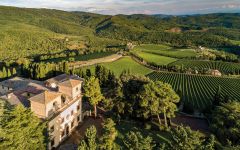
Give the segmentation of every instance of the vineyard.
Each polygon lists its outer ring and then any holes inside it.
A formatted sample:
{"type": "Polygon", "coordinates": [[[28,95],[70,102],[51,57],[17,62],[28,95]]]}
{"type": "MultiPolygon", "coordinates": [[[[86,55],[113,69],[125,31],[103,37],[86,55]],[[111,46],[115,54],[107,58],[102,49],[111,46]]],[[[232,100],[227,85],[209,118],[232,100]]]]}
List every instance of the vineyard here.
{"type": "Polygon", "coordinates": [[[150,79],[154,80],[158,80],[171,84],[173,88],[180,96],[184,103],[184,104],[189,106],[193,109],[196,109],[201,111],[211,105],[213,98],[217,91],[220,85],[221,89],[221,96],[225,97],[227,96],[232,100],[240,100],[240,79],[228,78],[215,77],[207,76],[195,75],[191,75],[176,73],[158,72],[154,72],[147,75],[150,79]]]}
{"type": "Polygon", "coordinates": [[[200,69],[216,69],[223,73],[228,74],[239,74],[240,72],[240,64],[238,63],[221,62],[217,61],[202,61],[186,60],[179,60],[175,62],[174,62],[168,65],[170,66],[174,66],[176,65],[183,66],[183,68],[190,68],[199,70],[200,69]]]}

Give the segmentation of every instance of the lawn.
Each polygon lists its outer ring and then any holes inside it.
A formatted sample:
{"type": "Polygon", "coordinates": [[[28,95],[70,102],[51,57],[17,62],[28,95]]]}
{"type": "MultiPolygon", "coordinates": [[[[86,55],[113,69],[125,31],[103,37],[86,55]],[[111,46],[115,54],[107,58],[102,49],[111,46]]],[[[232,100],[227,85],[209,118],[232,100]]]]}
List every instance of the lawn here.
{"type": "Polygon", "coordinates": [[[195,57],[196,55],[196,51],[193,49],[188,48],[190,49],[185,48],[187,49],[180,49],[174,48],[164,45],[157,45],[149,44],[145,44],[143,45],[137,46],[132,50],[138,52],[140,51],[154,54],[158,54],[164,56],[172,57],[177,58],[186,58],[195,57]]]}
{"type": "MultiPolygon", "coordinates": [[[[124,57],[116,61],[109,63],[105,63],[99,64],[114,72],[116,74],[114,75],[120,76],[121,73],[125,70],[129,70],[132,74],[141,75],[146,75],[152,72],[152,70],[141,65],[136,62],[129,57],[124,57]]],[[[93,73],[94,71],[95,66],[90,66],[82,68],[85,69],[87,68],[90,69],[93,73]]]]}
{"type": "Polygon", "coordinates": [[[173,62],[177,61],[177,59],[168,57],[155,54],[148,53],[144,52],[137,52],[137,55],[145,60],[149,62],[153,62],[157,64],[158,65],[166,65],[173,62]]]}
{"type": "Polygon", "coordinates": [[[142,44],[142,45],[134,47],[134,50],[164,50],[171,49],[171,47],[166,45],[162,45],[158,44],[159,45],[155,44],[142,44]]]}

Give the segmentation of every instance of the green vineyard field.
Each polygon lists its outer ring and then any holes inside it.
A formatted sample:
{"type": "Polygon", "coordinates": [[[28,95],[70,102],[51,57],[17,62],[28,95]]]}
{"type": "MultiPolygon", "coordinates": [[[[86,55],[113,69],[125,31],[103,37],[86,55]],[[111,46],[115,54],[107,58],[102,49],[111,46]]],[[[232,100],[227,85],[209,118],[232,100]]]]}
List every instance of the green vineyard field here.
{"type": "Polygon", "coordinates": [[[189,60],[179,60],[170,64],[169,65],[169,66],[173,66],[177,65],[182,66],[182,64],[184,68],[190,68],[195,69],[193,68],[200,69],[216,69],[225,74],[230,74],[228,73],[235,74],[233,73],[238,74],[240,73],[240,63],[221,62],[217,61],[205,61],[189,60]]]}
{"type": "Polygon", "coordinates": [[[221,89],[221,96],[226,97],[224,96],[228,96],[230,100],[240,100],[240,79],[229,78],[215,77],[209,76],[195,75],[191,75],[176,73],[158,72],[154,72],[147,75],[150,79],[162,81],[168,83],[172,86],[175,91],[181,91],[179,94],[184,103],[189,105],[194,109],[200,110],[201,111],[211,105],[214,96],[220,85],[221,89]]]}

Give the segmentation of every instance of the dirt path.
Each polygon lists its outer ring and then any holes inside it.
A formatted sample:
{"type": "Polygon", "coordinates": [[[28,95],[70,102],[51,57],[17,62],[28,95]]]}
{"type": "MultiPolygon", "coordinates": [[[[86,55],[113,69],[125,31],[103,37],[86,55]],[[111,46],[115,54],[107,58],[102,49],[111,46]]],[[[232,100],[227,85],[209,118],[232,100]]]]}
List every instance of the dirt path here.
{"type": "Polygon", "coordinates": [[[85,67],[83,66],[89,66],[102,63],[112,62],[117,60],[121,58],[123,56],[119,54],[114,54],[106,57],[95,59],[94,59],[86,61],[82,61],[72,62],[69,64],[70,66],[71,69],[74,65],[75,68],[85,67]]]}

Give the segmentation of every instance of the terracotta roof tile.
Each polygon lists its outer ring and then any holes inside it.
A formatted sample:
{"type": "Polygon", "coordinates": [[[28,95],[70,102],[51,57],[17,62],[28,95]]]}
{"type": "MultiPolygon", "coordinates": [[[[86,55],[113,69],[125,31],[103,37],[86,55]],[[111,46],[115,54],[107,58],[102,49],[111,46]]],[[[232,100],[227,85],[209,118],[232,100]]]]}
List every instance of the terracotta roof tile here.
{"type": "Polygon", "coordinates": [[[45,91],[41,93],[30,98],[29,100],[32,101],[38,102],[44,104],[46,104],[50,102],[60,96],[61,96],[61,93],[49,91],[45,91]]]}
{"type": "Polygon", "coordinates": [[[71,79],[64,81],[60,83],[59,82],[59,86],[64,86],[71,87],[75,87],[80,84],[82,83],[82,81],[74,79],[71,79]]]}

